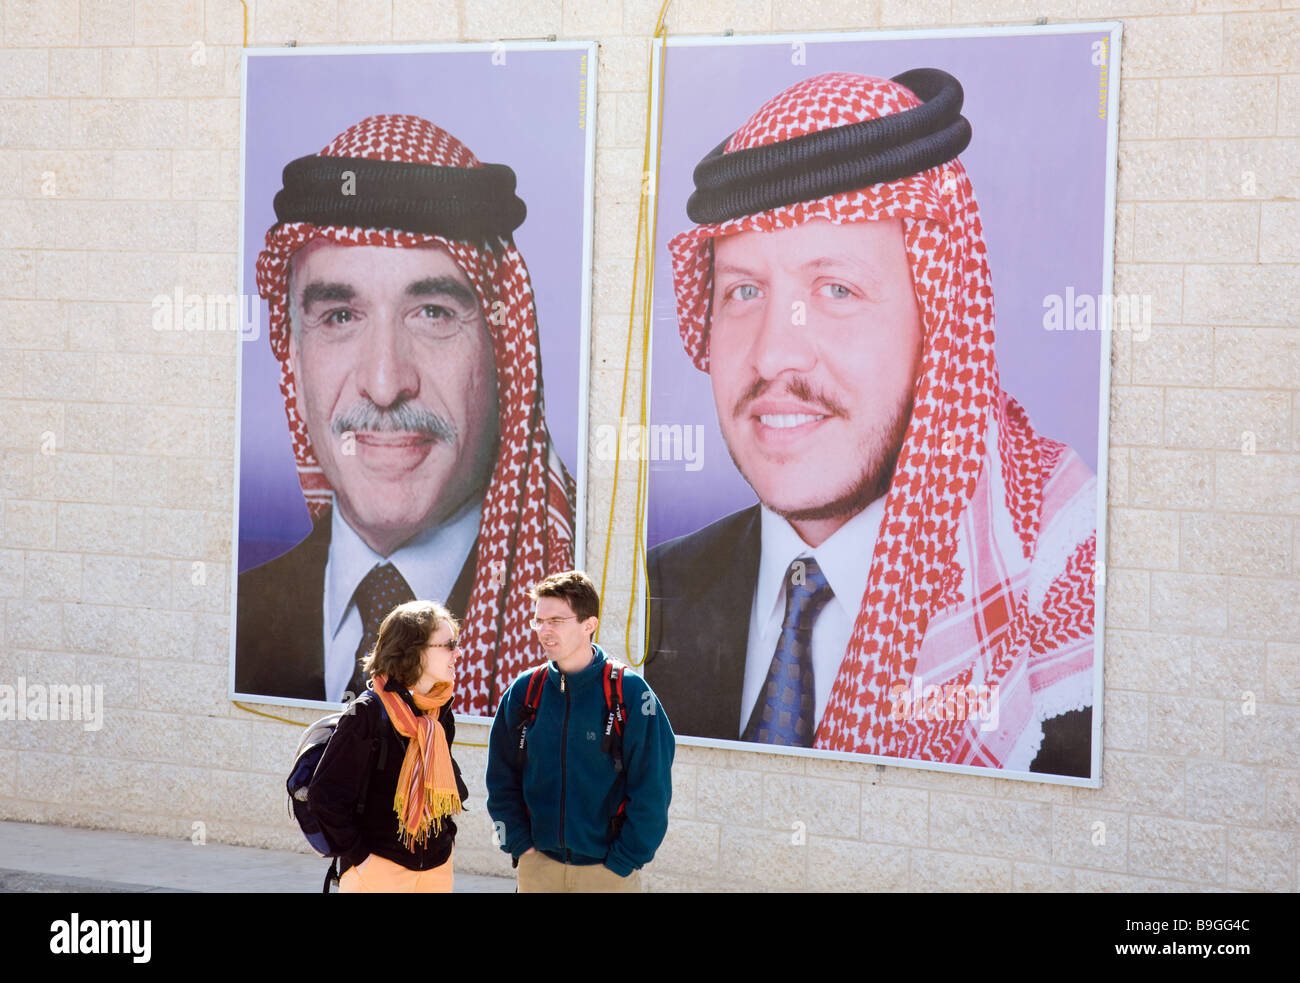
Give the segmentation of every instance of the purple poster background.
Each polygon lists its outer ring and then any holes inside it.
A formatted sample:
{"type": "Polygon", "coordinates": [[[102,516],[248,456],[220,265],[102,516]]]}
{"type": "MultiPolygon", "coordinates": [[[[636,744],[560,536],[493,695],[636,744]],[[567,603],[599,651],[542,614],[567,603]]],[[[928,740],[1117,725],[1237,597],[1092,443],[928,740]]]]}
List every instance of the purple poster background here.
{"type": "MultiPolygon", "coordinates": [[[[508,164],[518,176],[517,192],[527,206],[527,218],[514,237],[531,275],[538,314],[547,423],[560,456],[578,481],[580,391],[584,358],[582,305],[585,214],[592,204],[584,189],[586,142],[595,107],[585,102],[583,84],[594,80],[595,64],[584,65],[587,49],[519,50],[507,47],[494,50],[269,55],[248,54],[247,68],[242,260],[244,293],[256,296],[255,262],[267,229],[276,222],[272,205],[285,163],[319,151],[347,127],[373,114],[415,114],[458,137],[482,162],[508,164]]],[[[311,525],[296,474],[278,382],[279,368],[266,339],[266,304],[259,299],[262,325],[257,340],[242,345],[239,557],[240,572],[283,553],[307,534],[311,525]]]]}
{"type": "Polygon", "coordinates": [[[670,46],[665,57],[658,211],[650,414],[651,423],[703,427],[702,467],[688,472],[683,461],[650,462],[647,548],[692,531],[757,501],[732,463],[719,431],[709,380],[692,365],[683,351],[677,327],[667,240],[692,224],[684,211],[695,164],[774,95],[802,79],[833,71],[889,77],[913,68],[936,67],[955,75],[965,90],[963,113],[972,125],[972,143],[961,156],[980,207],[994,288],[996,349],[1002,387],[1024,405],[1037,432],[1068,444],[1096,471],[1102,338],[1101,331],[1048,331],[1043,328],[1044,298],[1052,294],[1099,294],[1103,291],[1108,119],[1099,118],[1098,104],[1105,105],[1105,71],[1092,63],[1092,45],[1109,34],[1091,31],[1074,34],[848,41],[805,38],[802,65],[793,65],[791,42],[670,46]]]}

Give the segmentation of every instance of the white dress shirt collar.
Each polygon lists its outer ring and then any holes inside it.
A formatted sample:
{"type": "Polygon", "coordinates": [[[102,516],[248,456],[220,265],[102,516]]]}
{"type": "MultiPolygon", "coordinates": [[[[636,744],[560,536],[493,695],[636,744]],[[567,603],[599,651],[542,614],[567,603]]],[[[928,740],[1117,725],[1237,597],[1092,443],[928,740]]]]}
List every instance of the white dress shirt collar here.
{"type": "Polygon", "coordinates": [[[784,578],[791,562],[802,556],[814,556],[835,595],[833,603],[839,604],[850,622],[855,621],[864,595],[869,573],[871,556],[882,520],[886,495],[882,495],[853,517],[817,548],[810,547],[786,520],[762,505],[761,510],[761,553],[756,595],[758,610],[767,613],[766,623],[779,625],[784,615],[784,578]]]}
{"type": "Polygon", "coordinates": [[[332,509],[330,548],[325,588],[325,603],[327,642],[336,636],[349,610],[356,588],[375,565],[387,562],[393,564],[411,588],[415,598],[445,603],[455,584],[478,535],[483,500],[474,500],[444,523],[426,529],[385,558],[369,547],[343,518],[337,506],[332,509]]]}

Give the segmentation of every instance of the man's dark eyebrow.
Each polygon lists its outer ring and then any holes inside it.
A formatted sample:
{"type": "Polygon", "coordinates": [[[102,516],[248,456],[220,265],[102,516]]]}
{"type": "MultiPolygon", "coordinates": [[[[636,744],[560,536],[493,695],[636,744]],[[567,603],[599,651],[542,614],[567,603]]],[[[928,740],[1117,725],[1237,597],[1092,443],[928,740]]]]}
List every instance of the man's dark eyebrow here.
{"type": "Polygon", "coordinates": [[[478,303],[477,295],[468,287],[452,277],[446,276],[434,276],[411,282],[406,289],[406,293],[409,297],[416,298],[432,296],[447,296],[470,308],[476,307],[478,303]]]}
{"type": "Polygon", "coordinates": [[[355,291],[353,287],[345,283],[339,282],[328,283],[315,280],[303,289],[301,299],[301,306],[305,309],[318,302],[333,301],[351,301],[355,296],[355,291]]]}

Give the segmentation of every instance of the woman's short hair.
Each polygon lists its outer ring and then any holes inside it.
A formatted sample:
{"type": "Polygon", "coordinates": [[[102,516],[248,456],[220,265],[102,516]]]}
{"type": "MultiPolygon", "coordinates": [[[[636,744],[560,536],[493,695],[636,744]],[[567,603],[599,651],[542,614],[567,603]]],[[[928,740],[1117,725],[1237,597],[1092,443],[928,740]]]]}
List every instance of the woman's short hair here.
{"type": "Polygon", "coordinates": [[[362,669],[366,676],[381,674],[409,689],[419,681],[423,673],[423,652],[440,623],[445,622],[451,626],[454,641],[460,630],[459,622],[445,606],[436,602],[415,600],[403,603],[393,608],[382,621],[375,646],[362,660],[362,669]]]}

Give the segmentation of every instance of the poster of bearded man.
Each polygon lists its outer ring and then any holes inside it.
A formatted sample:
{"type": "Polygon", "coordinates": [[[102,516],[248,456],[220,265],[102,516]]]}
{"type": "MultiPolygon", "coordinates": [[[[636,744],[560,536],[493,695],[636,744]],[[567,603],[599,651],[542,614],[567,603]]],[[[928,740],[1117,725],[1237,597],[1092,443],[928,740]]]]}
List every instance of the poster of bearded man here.
{"type": "Polygon", "coordinates": [[[686,742],[1094,786],[1100,782],[1102,570],[1111,330],[1143,328],[1111,319],[1120,26],[1108,23],[964,31],[670,39],[662,59],[649,431],[660,435],[648,469],[646,676],[686,742]],[[692,435],[690,459],[672,454],[675,434],[692,435]]]}
{"type": "Polygon", "coordinates": [[[240,291],[260,296],[264,330],[248,331],[241,347],[230,697],[286,705],[339,705],[365,687],[359,661],[375,645],[380,621],[395,605],[413,599],[442,601],[460,622],[455,709],[466,716],[490,717],[504,689],[534,660],[529,586],[582,555],[596,64],[594,43],[511,43],[393,48],[253,49],[244,56],[240,291]]]}

